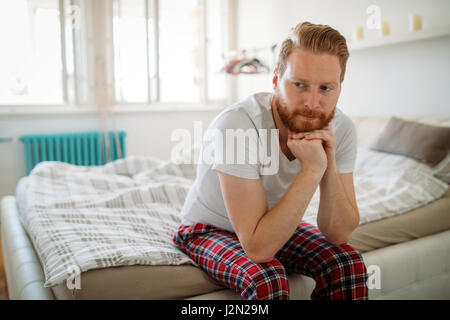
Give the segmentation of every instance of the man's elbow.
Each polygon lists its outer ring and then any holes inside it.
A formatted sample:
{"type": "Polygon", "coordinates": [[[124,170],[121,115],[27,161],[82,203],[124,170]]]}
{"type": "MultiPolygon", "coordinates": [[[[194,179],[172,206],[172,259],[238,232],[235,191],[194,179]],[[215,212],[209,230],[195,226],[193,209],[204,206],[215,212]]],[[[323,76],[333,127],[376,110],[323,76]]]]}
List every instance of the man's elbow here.
{"type": "Polygon", "coordinates": [[[274,259],[275,254],[270,253],[266,250],[264,250],[253,248],[245,247],[243,248],[249,259],[256,263],[267,263],[273,261],[274,259]]]}
{"type": "Polygon", "coordinates": [[[330,226],[326,228],[318,226],[320,230],[325,237],[327,241],[334,245],[340,245],[348,243],[350,240],[352,232],[358,227],[359,223],[359,213],[352,223],[344,228],[345,227],[338,228],[334,226],[330,226]]]}
{"type": "Polygon", "coordinates": [[[321,232],[325,238],[328,242],[334,245],[340,245],[345,244],[350,241],[350,237],[352,232],[348,230],[336,230],[336,228],[319,228],[321,232]]]}
{"type": "Polygon", "coordinates": [[[328,242],[334,245],[339,245],[344,244],[350,241],[350,237],[352,232],[348,229],[344,230],[340,229],[338,231],[336,227],[329,227],[325,228],[325,227],[319,225],[319,229],[322,234],[328,242]]]}
{"type": "Polygon", "coordinates": [[[269,255],[249,253],[248,255],[247,253],[248,258],[255,263],[268,263],[274,260],[274,256],[273,255],[269,255]]]}
{"type": "Polygon", "coordinates": [[[348,243],[350,240],[350,235],[331,235],[326,235],[325,237],[328,242],[336,246],[342,245],[348,243]]]}

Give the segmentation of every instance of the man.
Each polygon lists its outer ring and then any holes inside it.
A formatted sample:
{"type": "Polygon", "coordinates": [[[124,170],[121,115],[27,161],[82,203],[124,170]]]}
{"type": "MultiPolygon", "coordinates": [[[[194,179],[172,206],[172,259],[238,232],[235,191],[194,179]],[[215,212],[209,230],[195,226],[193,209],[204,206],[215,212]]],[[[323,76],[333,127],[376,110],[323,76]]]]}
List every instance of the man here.
{"type": "MultiPolygon", "coordinates": [[[[262,163],[224,163],[216,160],[211,164],[199,163],[196,180],[187,197],[182,214],[182,223],[173,241],[205,271],[218,282],[240,293],[243,299],[289,299],[287,273],[293,272],[311,277],[317,282],[311,299],[368,299],[366,268],[360,254],[347,243],[352,232],[360,223],[353,182],[353,172],[356,156],[356,132],[351,120],[336,107],[349,55],[345,40],[339,32],[328,26],[305,22],[295,26],[292,36],[283,41],[273,79],[274,93],[258,93],[228,108],[215,119],[210,127],[221,132],[228,130],[279,130],[279,148],[278,171],[274,174],[261,174],[262,163]],[[301,220],[318,186],[320,186],[320,201],[317,219],[317,228],[301,220]]],[[[230,151],[221,144],[214,144],[213,139],[205,139],[202,151],[211,150],[214,154],[230,151]]],[[[261,146],[262,135],[258,134],[255,139],[249,139],[249,146],[261,146]]]]}

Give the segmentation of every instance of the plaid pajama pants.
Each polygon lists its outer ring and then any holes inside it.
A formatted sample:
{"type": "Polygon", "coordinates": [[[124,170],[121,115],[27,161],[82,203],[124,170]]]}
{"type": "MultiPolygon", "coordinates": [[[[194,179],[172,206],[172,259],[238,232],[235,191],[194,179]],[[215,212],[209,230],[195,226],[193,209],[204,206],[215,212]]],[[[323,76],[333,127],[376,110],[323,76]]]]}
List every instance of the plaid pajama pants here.
{"type": "Polygon", "coordinates": [[[353,299],[364,300],[368,299],[367,274],[365,265],[361,256],[352,246],[345,244],[336,246],[328,242],[320,231],[309,223],[302,222],[288,241],[277,253],[273,261],[266,263],[255,263],[249,259],[241,246],[236,234],[222,230],[212,225],[198,224],[191,226],[182,224],[173,238],[173,242],[192,259],[211,277],[223,285],[240,293],[243,300],[289,299],[289,286],[287,274],[292,272],[313,278],[316,282],[316,286],[311,295],[311,300],[326,299],[332,300],[343,299],[353,299]]]}

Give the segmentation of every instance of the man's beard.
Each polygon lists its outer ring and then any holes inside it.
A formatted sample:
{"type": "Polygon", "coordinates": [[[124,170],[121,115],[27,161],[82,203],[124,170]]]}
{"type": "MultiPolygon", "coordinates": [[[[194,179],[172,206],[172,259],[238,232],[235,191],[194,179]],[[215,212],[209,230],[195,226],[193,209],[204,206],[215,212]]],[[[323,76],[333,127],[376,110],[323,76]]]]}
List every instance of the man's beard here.
{"type": "Polygon", "coordinates": [[[283,99],[278,96],[274,96],[274,102],[279,116],[283,124],[289,131],[297,133],[302,132],[307,132],[319,129],[321,129],[329,124],[329,123],[333,118],[335,114],[335,107],[329,116],[324,113],[312,110],[296,110],[292,112],[288,111],[287,103],[283,99]],[[314,117],[317,119],[309,120],[303,119],[300,117],[301,115],[306,116],[314,117]]]}

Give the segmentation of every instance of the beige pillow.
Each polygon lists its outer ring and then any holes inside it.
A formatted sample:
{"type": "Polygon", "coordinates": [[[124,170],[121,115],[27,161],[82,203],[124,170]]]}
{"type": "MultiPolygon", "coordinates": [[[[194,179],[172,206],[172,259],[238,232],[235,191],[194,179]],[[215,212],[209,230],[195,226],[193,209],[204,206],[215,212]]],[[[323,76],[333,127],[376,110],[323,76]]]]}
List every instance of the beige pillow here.
{"type": "Polygon", "coordinates": [[[396,117],[392,117],[373,145],[370,147],[372,150],[396,154],[404,155],[426,163],[432,166],[436,165],[446,157],[450,148],[450,127],[443,127],[430,125],[411,121],[407,121],[396,117]]]}

